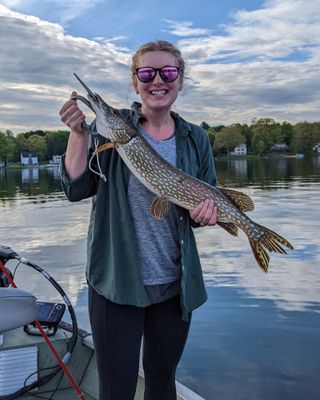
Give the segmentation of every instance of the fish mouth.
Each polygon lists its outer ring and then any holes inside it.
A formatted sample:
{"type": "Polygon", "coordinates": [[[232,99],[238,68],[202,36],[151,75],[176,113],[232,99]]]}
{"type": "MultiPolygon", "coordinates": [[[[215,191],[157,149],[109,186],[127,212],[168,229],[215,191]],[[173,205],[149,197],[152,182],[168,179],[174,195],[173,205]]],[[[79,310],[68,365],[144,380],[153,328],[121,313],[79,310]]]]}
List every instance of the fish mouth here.
{"type": "Polygon", "coordinates": [[[76,73],[73,73],[74,75],[77,79],[87,92],[90,97],[94,99],[96,99],[96,97],[95,93],[93,93],[89,87],[82,81],[76,73]]]}

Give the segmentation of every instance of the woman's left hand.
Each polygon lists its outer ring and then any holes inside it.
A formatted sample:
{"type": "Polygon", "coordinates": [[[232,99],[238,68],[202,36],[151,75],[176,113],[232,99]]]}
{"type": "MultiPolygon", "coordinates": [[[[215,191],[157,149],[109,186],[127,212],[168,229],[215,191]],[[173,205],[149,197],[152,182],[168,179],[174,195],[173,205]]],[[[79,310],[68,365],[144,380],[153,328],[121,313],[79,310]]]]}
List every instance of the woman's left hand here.
{"type": "Polygon", "coordinates": [[[195,209],[189,211],[190,215],[190,216],[195,222],[200,224],[202,226],[210,226],[215,225],[217,221],[217,208],[214,203],[215,202],[211,199],[205,199],[207,200],[201,202],[195,209]]]}

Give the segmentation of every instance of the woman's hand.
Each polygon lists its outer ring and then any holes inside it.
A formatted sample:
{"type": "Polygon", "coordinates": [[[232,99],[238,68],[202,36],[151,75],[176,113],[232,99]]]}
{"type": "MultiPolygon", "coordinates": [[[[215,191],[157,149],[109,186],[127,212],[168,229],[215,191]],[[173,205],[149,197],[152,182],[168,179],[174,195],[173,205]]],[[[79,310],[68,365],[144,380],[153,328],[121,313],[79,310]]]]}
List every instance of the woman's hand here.
{"type": "MultiPolygon", "coordinates": [[[[78,106],[76,101],[71,99],[70,99],[62,106],[59,112],[61,121],[71,129],[71,131],[80,134],[84,132],[82,124],[85,120],[85,116],[78,106]]],[[[71,95],[72,96],[70,97],[78,95],[77,94],[74,90],[71,95]]]]}
{"type": "Polygon", "coordinates": [[[207,200],[201,202],[195,209],[189,211],[190,215],[190,216],[195,222],[200,224],[202,226],[212,226],[216,224],[217,220],[217,208],[214,203],[215,202],[211,199],[205,199],[207,200]]]}

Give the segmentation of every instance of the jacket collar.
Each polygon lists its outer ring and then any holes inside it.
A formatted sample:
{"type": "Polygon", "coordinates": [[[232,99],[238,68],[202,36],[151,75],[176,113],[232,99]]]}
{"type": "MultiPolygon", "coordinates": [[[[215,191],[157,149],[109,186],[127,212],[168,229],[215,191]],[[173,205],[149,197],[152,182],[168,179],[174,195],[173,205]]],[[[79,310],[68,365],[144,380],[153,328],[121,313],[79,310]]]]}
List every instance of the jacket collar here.
{"type": "MultiPolygon", "coordinates": [[[[180,136],[187,136],[191,131],[191,127],[189,123],[182,118],[181,118],[179,114],[172,111],[171,110],[171,114],[174,119],[176,123],[177,130],[177,134],[180,136]]],[[[141,112],[141,103],[137,102],[133,102],[131,106],[131,117],[134,124],[136,126],[145,119],[145,118],[141,112]]]]}

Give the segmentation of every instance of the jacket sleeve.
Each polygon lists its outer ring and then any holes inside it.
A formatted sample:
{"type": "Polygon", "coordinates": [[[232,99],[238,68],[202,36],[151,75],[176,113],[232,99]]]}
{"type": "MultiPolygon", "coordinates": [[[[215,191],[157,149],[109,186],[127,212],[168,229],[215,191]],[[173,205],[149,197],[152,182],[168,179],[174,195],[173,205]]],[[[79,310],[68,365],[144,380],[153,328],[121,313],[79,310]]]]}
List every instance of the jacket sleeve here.
{"type": "MultiPolygon", "coordinates": [[[[69,201],[73,202],[77,201],[94,196],[97,192],[99,177],[98,175],[93,173],[89,166],[90,160],[95,146],[94,141],[91,134],[89,138],[87,165],[85,171],[78,177],[72,180],[68,175],[65,165],[65,154],[62,156],[60,166],[60,172],[62,188],[67,197],[69,201]]],[[[91,163],[92,167],[91,169],[97,170],[96,160],[94,158],[91,163]]],[[[90,129],[95,130],[95,120],[90,124],[90,129]]],[[[99,136],[99,141],[101,145],[101,139],[99,136]]]]}
{"type": "Polygon", "coordinates": [[[68,200],[72,202],[79,201],[83,199],[88,198],[95,195],[97,191],[98,181],[99,178],[94,175],[90,170],[88,166],[89,161],[85,170],[80,176],[75,179],[71,179],[68,175],[65,166],[65,153],[61,159],[60,168],[60,172],[62,188],[68,200]]]}

